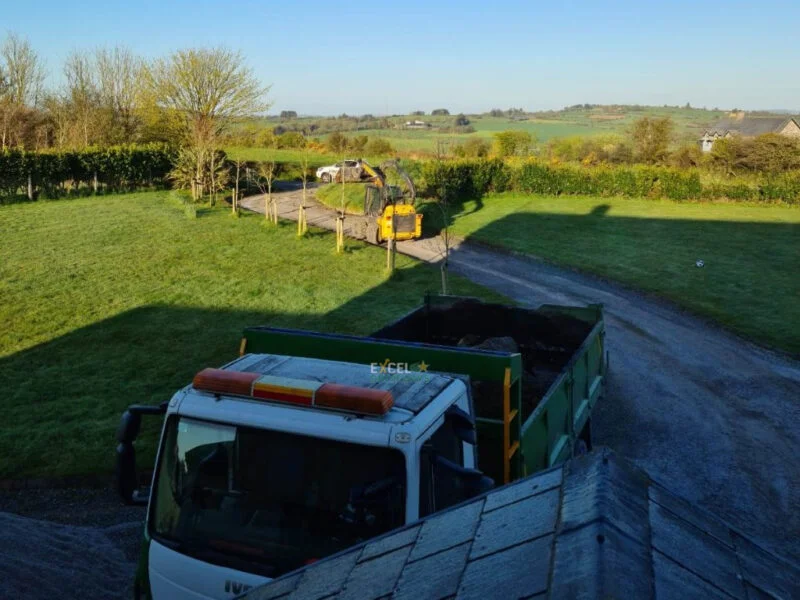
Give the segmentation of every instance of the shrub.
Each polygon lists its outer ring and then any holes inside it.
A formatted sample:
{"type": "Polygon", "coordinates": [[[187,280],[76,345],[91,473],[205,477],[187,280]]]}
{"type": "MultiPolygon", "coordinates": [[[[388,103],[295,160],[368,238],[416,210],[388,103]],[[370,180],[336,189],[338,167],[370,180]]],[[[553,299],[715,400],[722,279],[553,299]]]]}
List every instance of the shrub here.
{"type": "Polygon", "coordinates": [[[457,144],[452,148],[455,155],[460,158],[483,158],[487,157],[491,149],[490,143],[481,138],[473,137],[461,143],[457,144]]]}
{"type": "Polygon", "coordinates": [[[668,148],[671,141],[674,129],[674,124],[670,117],[658,118],[643,117],[634,122],[631,133],[632,141],[637,159],[641,162],[653,164],[663,162],[668,154],[668,148]]]}
{"type": "Polygon", "coordinates": [[[381,138],[372,138],[366,145],[364,149],[365,153],[369,155],[387,155],[393,153],[394,149],[388,140],[381,138]]]}
{"type": "Polygon", "coordinates": [[[772,133],[758,136],[750,140],[744,140],[735,148],[739,151],[735,165],[749,171],[773,174],[781,173],[800,168],[800,142],[795,139],[772,133]]]}
{"type": "Polygon", "coordinates": [[[78,151],[65,151],[28,152],[21,150],[0,150],[0,196],[13,197],[19,189],[27,187],[29,176],[36,195],[42,193],[48,197],[55,198],[65,194],[67,185],[75,189],[85,184],[96,190],[101,186],[116,191],[120,191],[165,184],[177,153],[168,146],[159,144],[117,146],[106,148],[89,148],[78,151]]]}
{"type": "Polygon", "coordinates": [[[334,153],[339,154],[345,152],[347,148],[348,142],[347,137],[339,132],[334,132],[329,135],[326,144],[329,150],[334,153]]]}
{"type": "Polygon", "coordinates": [[[703,153],[697,144],[692,143],[683,145],[670,154],[669,163],[673,166],[680,168],[691,168],[700,166],[703,161],[703,153]]]}
{"type": "Polygon", "coordinates": [[[530,133],[526,131],[516,130],[508,130],[500,132],[494,134],[496,154],[502,158],[514,156],[527,156],[529,153],[534,140],[530,133]]]}
{"type": "Polygon", "coordinates": [[[480,196],[489,192],[501,192],[511,189],[512,179],[512,168],[500,159],[486,160],[435,161],[424,163],[422,173],[428,194],[447,201],[456,202],[480,196]]]}
{"type": "Polygon", "coordinates": [[[368,136],[364,135],[359,135],[348,139],[347,144],[347,148],[352,152],[359,154],[363,153],[367,144],[369,140],[368,136]]]}
{"type": "Polygon", "coordinates": [[[293,149],[304,148],[306,141],[304,136],[302,133],[294,131],[289,131],[282,133],[276,137],[276,144],[277,148],[286,149],[293,149]]]}

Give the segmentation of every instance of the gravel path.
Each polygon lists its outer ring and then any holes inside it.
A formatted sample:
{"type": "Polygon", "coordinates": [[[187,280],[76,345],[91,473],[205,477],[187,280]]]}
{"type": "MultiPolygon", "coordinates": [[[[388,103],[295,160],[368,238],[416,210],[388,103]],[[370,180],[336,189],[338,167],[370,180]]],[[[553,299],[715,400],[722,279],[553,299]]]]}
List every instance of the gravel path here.
{"type": "Polygon", "coordinates": [[[132,595],[132,586],[145,514],[144,508],[123,506],[111,489],[61,489],[57,490],[24,490],[0,493],[0,598],[53,599],[129,599],[132,595]]]}
{"type": "MultiPolygon", "coordinates": [[[[607,397],[598,405],[592,427],[595,443],[606,445],[632,459],[671,490],[723,518],[773,550],[800,561],[800,363],[747,342],[673,306],[607,282],[531,259],[498,252],[467,242],[459,242],[451,249],[451,270],[526,305],[603,303],[605,307],[610,368],[607,397]]],[[[399,251],[429,263],[442,260],[442,242],[438,238],[398,243],[399,251]]],[[[334,212],[312,201],[307,213],[309,224],[333,230],[334,212]]],[[[301,195],[295,189],[278,194],[280,217],[294,220],[301,195]]],[[[346,230],[359,237],[364,218],[346,217],[346,230]]],[[[262,197],[244,199],[243,206],[262,213],[262,197]]]]}

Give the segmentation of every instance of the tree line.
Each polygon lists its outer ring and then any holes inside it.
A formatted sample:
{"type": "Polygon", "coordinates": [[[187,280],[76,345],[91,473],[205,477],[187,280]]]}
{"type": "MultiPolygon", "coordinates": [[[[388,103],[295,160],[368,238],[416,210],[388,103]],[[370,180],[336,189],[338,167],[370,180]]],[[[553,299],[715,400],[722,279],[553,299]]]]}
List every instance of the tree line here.
{"type": "Polygon", "coordinates": [[[218,191],[224,183],[222,154],[219,149],[224,137],[236,123],[268,109],[266,98],[269,88],[258,81],[240,53],[221,48],[203,48],[179,50],[165,57],[147,61],[121,46],[90,51],[74,50],[61,65],[64,84],[50,90],[44,87],[46,72],[43,60],[26,39],[11,32],[0,45],[0,151],[71,151],[122,144],[162,142],[180,148],[171,178],[178,184],[191,189],[195,198],[218,191]]]}
{"type": "Polygon", "coordinates": [[[668,117],[660,118],[643,117],[634,121],[626,135],[616,135],[554,138],[541,145],[537,145],[535,136],[525,130],[509,130],[495,133],[491,139],[473,137],[452,146],[452,154],[458,158],[515,157],[534,157],[546,160],[549,164],[568,163],[579,163],[584,166],[621,165],[633,165],[637,164],[681,168],[704,168],[718,171],[727,176],[734,176],[741,173],[774,174],[789,172],[800,169],[800,140],[772,133],[765,134],[752,138],[734,137],[717,140],[709,153],[702,152],[697,142],[674,146],[675,130],[674,122],[668,117]]]}

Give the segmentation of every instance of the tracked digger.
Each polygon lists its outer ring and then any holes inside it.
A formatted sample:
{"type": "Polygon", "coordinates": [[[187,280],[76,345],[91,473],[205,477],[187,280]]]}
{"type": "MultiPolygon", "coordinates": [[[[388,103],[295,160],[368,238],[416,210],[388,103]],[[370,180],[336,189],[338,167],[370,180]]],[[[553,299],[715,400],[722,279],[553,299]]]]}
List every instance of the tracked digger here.
{"type": "Polygon", "coordinates": [[[359,161],[363,172],[363,176],[368,182],[365,187],[364,214],[367,218],[365,237],[369,243],[378,244],[390,239],[398,241],[417,239],[422,235],[422,216],[415,209],[416,189],[412,179],[396,159],[383,162],[379,167],[373,167],[365,161],[359,161]],[[403,186],[389,184],[386,175],[387,170],[395,171],[403,181],[403,186]]]}

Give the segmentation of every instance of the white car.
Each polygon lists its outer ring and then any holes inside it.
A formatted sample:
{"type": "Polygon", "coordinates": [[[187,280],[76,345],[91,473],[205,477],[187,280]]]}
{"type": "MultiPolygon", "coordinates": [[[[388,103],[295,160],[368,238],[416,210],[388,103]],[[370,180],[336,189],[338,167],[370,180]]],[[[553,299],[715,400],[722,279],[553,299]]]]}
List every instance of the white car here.
{"type": "Polygon", "coordinates": [[[343,164],[345,168],[356,168],[360,167],[360,162],[356,160],[345,160],[345,161],[337,163],[333,165],[320,167],[316,171],[316,177],[324,183],[329,183],[336,178],[343,164]]]}

